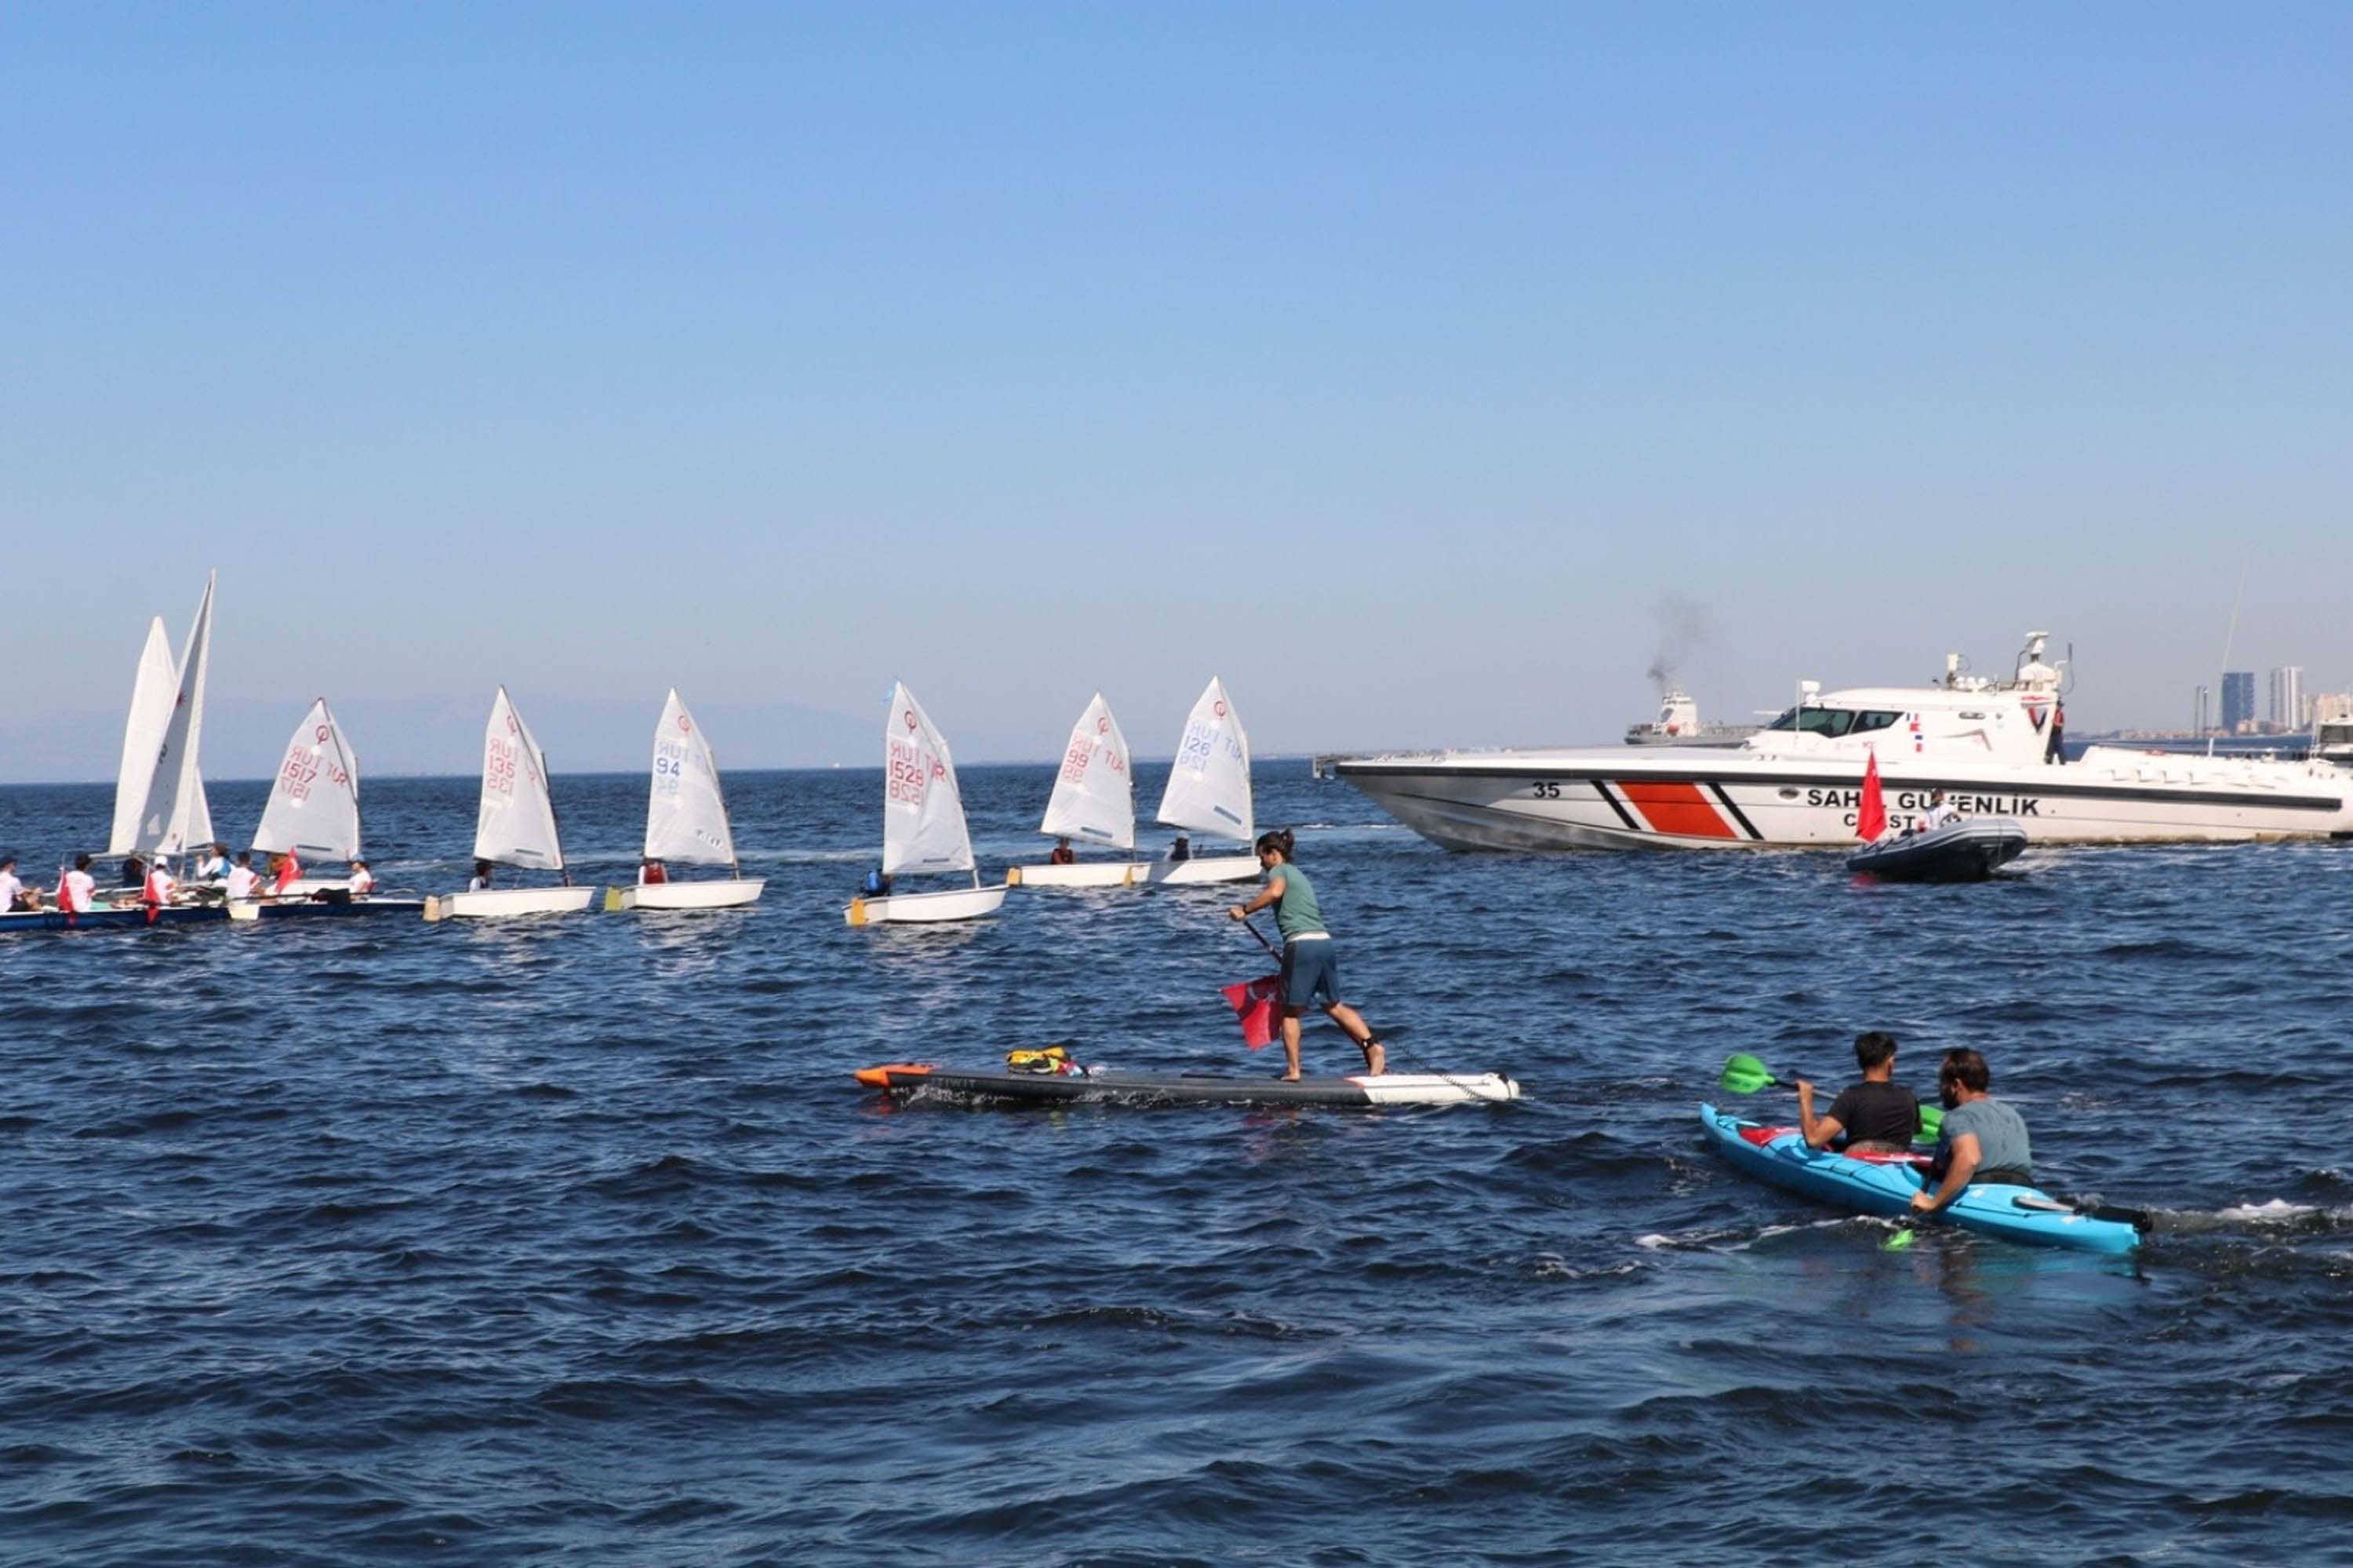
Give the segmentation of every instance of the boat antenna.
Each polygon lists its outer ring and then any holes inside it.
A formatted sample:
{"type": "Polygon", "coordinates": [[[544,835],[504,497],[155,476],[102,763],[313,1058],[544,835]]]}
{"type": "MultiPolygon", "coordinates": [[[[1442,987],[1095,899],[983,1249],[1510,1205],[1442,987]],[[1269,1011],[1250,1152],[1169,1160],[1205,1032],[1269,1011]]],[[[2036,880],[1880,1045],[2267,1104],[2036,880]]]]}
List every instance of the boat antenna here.
{"type": "MultiPolygon", "coordinates": [[[[2242,560],[2242,565],[2222,651],[2221,666],[2224,685],[2227,686],[2228,670],[2232,647],[2235,637],[2235,630],[2243,599],[2243,592],[2252,556],[2251,551],[2242,560]]],[[[2215,736],[2210,731],[2208,757],[2214,756],[2215,736]]]]}

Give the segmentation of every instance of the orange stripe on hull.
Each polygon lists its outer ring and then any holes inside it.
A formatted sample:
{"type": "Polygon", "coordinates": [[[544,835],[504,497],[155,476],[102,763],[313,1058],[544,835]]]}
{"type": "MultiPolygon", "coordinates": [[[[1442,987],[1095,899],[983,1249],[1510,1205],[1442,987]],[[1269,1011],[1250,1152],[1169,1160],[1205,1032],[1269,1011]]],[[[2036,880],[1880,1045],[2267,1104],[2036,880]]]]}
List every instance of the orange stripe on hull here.
{"type": "Polygon", "coordinates": [[[933,1068],[928,1065],[897,1064],[856,1070],[854,1075],[857,1081],[869,1086],[886,1089],[892,1086],[892,1075],[928,1075],[933,1068]]]}
{"type": "Polygon", "coordinates": [[[1615,786],[1657,832],[1679,836],[1730,840],[1741,837],[1695,784],[1686,781],[1618,781],[1615,786]]]}

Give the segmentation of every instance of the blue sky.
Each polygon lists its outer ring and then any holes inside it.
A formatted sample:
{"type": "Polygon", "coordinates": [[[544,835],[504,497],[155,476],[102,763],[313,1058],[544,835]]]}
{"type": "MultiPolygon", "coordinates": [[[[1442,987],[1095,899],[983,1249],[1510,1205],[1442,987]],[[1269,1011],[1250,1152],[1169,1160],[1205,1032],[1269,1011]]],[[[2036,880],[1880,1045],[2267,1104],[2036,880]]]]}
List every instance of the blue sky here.
{"type": "MultiPolygon", "coordinates": [[[[0,525],[11,604],[43,652],[7,661],[3,724],[120,714],[149,615],[183,630],[207,567],[223,573],[213,695],[294,721],[308,698],[487,702],[501,680],[522,700],[767,703],[864,716],[904,677],[944,727],[1043,756],[1098,685],[1145,747],[1222,671],[1263,749],[1606,738],[1652,705],[1645,668],[1672,642],[1704,707],[1725,717],[1782,702],[1801,675],[1835,685],[1927,677],[1950,647],[2002,668],[2030,625],[2077,643],[2076,726],[2187,721],[2191,684],[2214,681],[2241,567],[2249,574],[2232,667],[2301,662],[2316,689],[2353,688],[2346,607],[2353,397],[2353,8],[2189,6],[888,5],[38,6],[0,12],[0,525]]],[[[353,737],[387,765],[448,749],[438,735],[353,737]]],[[[786,736],[733,744],[744,761],[792,759],[786,736]]],[[[111,776],[117,736],[97,733],[84,777],[111,776]]]]}

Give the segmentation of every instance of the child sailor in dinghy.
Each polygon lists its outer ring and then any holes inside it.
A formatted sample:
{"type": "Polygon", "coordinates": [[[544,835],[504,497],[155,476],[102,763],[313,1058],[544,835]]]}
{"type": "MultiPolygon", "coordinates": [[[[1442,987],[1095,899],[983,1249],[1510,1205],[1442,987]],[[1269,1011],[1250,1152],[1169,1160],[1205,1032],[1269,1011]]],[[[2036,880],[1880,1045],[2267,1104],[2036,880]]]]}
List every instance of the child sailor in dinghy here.
{"type": "Polygon", "coordinates": [[[1251,912],[1273,906],[1283,943],[1282,957],[1282,1035],[1286,1059],[1285,1082],[1301,1079],[1301,1016],[1321,995],[1323,1009],[1365,1052],[1367,1074],[1377,1076],[1386,1073],[1386,1050],[1358,1012],[1338,1000],[1335,944],[1324,924],[1312,884],[1290,861],[1295,838],[1288,830],[1261,833],[1254,846],[1264,874],[1262,890],[1248,903],[1229,908],[1229,918],[1244,921],[1251,912]]]}

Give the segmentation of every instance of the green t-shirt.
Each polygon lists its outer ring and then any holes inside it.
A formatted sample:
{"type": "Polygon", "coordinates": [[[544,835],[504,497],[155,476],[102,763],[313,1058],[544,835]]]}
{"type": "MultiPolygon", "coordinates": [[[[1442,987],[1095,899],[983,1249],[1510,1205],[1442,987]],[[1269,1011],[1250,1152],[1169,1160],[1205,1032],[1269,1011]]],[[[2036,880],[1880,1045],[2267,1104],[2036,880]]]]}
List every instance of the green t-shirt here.
{"type": "Polygon", "coordinates": [[[1262,879],[1264,885],[1277,889],[1276,919],[1280,934],[1287,942],[1308,933],[1326,934],[1316,896],[1308,878],[1294,865],[1286,863],[1271,869],[1262,879]]]}

